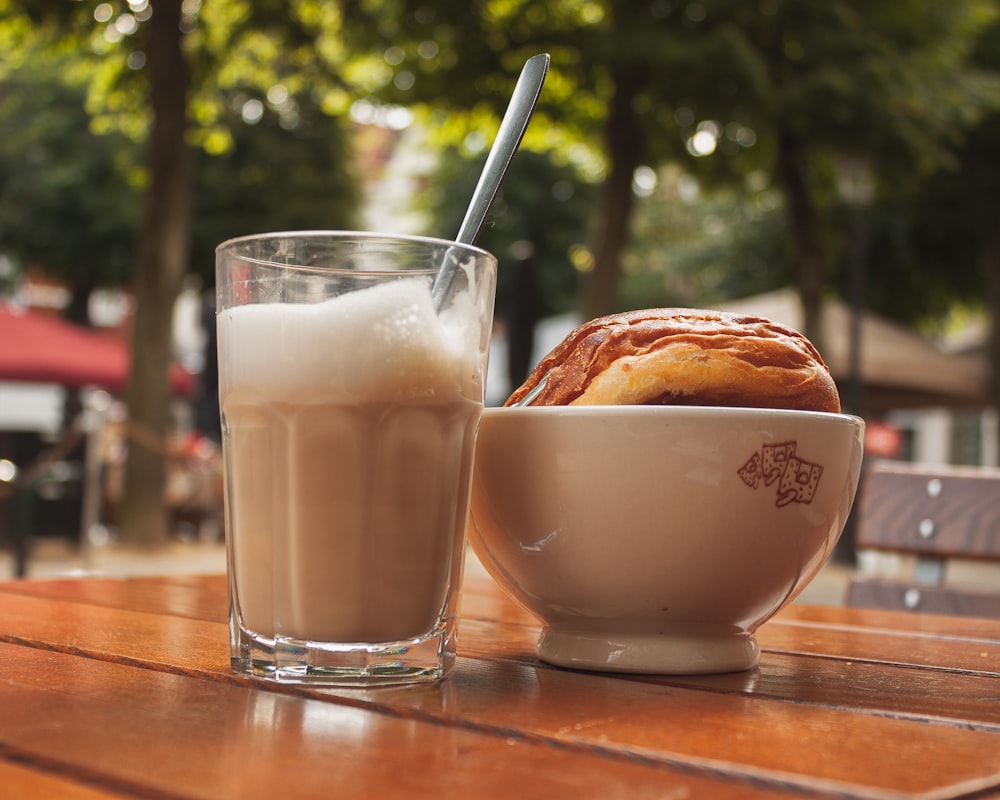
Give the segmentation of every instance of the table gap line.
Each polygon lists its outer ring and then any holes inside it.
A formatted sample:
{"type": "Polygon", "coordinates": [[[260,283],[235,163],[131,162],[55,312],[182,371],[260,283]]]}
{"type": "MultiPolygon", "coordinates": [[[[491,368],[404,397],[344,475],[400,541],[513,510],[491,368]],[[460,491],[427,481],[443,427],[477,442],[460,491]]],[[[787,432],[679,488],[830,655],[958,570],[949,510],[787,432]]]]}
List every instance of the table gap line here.
{"type": "Polygon", "coordinates": [[[151,800],[188,800],[184,796],[129,779],[115,776],[77,764],[68,762],[19,748],[6,742],[0,741],[0,758],[12,764],[37,770],[48,776],[70,780],[77,784],[101,791],[108,791],[119,795],[142,797],[151,800]]]}
{"type": "Polygon", "coordinates": [[[927,639],[935,641],[947,641],[962,642],[996,646],[1000,643],[997,639],[977,636],[946,634],[881,627],[875,627],[844,623],[834,623],[803,620],[787,620],[782,619],[769,621],[766,625],[781,626],[846,632],[917,639],[927,639]]]}
{"type": "Polygon", "coordinates": [[[894,661],[887,659],[870,658],[822,653],[801,649],[789,649],[770,647],[763,647],[761,652],[798,657],[811,657],[840,662],[887,666],[903,669],[921,670],[936,673],[963,675],[974,677],[1000,678],[1000,672],[992,670],[982,670],[967,668],[929,665],[917,663],[894,661]]]}

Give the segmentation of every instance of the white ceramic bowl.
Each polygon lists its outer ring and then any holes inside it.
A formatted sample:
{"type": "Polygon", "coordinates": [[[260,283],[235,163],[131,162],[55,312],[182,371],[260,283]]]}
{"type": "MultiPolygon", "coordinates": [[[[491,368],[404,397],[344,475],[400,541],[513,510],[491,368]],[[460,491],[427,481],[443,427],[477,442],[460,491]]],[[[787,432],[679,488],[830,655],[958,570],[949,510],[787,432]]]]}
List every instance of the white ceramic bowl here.
{"type": "Polygon", "coordinates": [[[759,409],[625,406],[621,407],[535,407],[486,409],[479,429],[469,531],[470,543],[486,569],[515,600],[541,619],[544,627],[537,646],[539,658],[564,667],[642,673],[701,673],[743,670],[756,666],[760,654],[754,631],[798,594],[820,569],[835,546],[854,500],[862,460],[863,420],[848,415],[759,409]]]}

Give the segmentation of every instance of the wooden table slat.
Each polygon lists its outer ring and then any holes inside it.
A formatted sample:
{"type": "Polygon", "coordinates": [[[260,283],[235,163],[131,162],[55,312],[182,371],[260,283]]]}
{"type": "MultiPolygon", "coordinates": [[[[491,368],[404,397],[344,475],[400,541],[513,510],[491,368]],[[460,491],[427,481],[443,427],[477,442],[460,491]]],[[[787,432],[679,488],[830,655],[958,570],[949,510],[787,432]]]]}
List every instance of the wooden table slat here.
{"type": "MultiPolygon", "coordinates": [[[[715,693],[687,686],[660,684],[552,669],[505,658],[491,660],[484,656],[464,660],[448,684],[454,702],[444,709],[435,705],[437,696],[408,688],[379,690],[333,690],[322,693],[337,704],[360,705],[397,715],[413,715],[445,727],[492,732],[502,738],[511,731],[559,746],[598,751],[626,759],[650,759],[687,770],[734,775],[753,774],[776,789],[788,785],[850,786],[852,791],[877,792],[897,788],[919,792],[1000,781],[1000,733],[868,713],[858,714],[836,703],[826,707],[817,695],[812,703],[748,694],[715,693]],[[891,773],[881,774],[884,762],[894,763],[891,773]]],[[[10,593],[0,595],[0,615],[6,640],[56,651],[46,655],[55,660],[73,653],[124,665],[174,672],[200,685],[211,682],[232,686],[239,682],[229,673],[224,624],[194,619],[161,615],[10,593]]],[[[476,622],[467,622],[467,637],[475,641],[476,622]]],[[[523,659],[531,659],[530,642],[522,642],[523,659]]],[[[489,647],[489,632],[480,633],[481,648],[489,647]]],[[[523,634],[531,635],[531,628],[514,625],[523,634]]]]}
{"type": "Polygon", "coordinates": [[[516,781],[519,796],[657,797],[668,796],[756,797],[845,795],[876,798],[905,795],[945,798],[1000,790],[1000,623],[793,605],[760,630],[763,655],[759,670],[715,676],[620,676],[564,670],[539,664],[534,652],[539,623],[502,594],[489,577],[472,574],[464,592],[458,669],[442,686],[366,690],[275,687],[234,676],[228,664],[225,576],[11,582],[0,585],[0,797],[11,786],[50,780],[70,798],[141,795],[183,798],[273,795],[288,769],[301,796],[331,796],[336,788],[387,793],[393,787],[385,763],[416,776],[412,796],[469,793],[493,798],[516,781]],[[178,762],[192,763],[190,777],[177,780],[178,762]],[[444,770],[436,785],[429,772],[444,770]]]}
{"type": "MultiPolygon", "coordinates": [[[[781,787],[761,787],[744,780],[721,780],[638,757],[597,757],[584,749],[563,748],[517,736],[501,737],[384,714],[355,707],[97,661],[82,665],[74,657],[0,644],[0,656],[5,666],[3,684],[4,715],[0,716],[0,744],[24,761],[58,765],[63,774],[93,780],[100,773],[107,789],[145,797],[238,798],[377,796],[433,797],[471,795],[488,798],[492,789],[518,785],[518,797],[551,799],[568,791],[586,797],[661,798],[666,795],[763,798],[784,796],[781,787]]],[[[417,690],[440,705],[449,703],[447,686],[417,690]]]]}
{"type": "Polygon", "coordinates": [[[67,600],[77,603],[167,614],[214,621],[225,621],[227,613],[226,594],[226,577],[222,575],[207,576],[182,576],[143,578],[105,578],[34,580],[0,583],[0,593],[7,593],[67,600]]]}
{"type": "Polygon", "coordinates": [[[934,637],[962,638],[1000,642],[1000,619],[945,616],[935,614],[830,606],[792,604],[781,611],[772,622],[779,624],[790,622],[800,622],[832,625],[838,627],[853,627],[922,634],[934,637]]]}
{"type": "MultiPolygon", "coordinates": [[[[916,669],[821,657],[802,657],[764,651],[758,670],[711,675],[631,676],[627,679],[646,683],[690,687],[714,692],[748,694],[782,700],[853,709],[858,712],[915,719],[927,719],[1000,731],[1000,681],[983,681],[980,676],[941,670],[916,669]]],[[[535,664],[534,637],[514,626],[508,628],[502,641],[496,641],[496,627],[473,621],[465,621],[461,633],[461,650],[465,655],[483,659],[501,654],[505,660],[526,664],[535,664]]]]}
{"type": "Polygon", "coordinates": [[[943,660],[940,637],[874,628],[863,629],[838,626],[784,623],[762,625],[757,635],[762,650],[885,664],[977,673],[1000,678],[1000,641],[993,641],[952,637],[948,643],[947,657],[943,660]]]}

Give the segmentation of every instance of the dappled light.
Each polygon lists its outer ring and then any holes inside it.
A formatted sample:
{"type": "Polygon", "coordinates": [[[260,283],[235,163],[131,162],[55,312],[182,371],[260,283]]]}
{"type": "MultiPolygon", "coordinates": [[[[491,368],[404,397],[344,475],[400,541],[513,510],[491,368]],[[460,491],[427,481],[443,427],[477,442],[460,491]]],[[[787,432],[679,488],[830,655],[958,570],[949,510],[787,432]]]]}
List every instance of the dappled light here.
{"type": "Polygon", "coordinates": [[[730,122],[724,127],[714,120],[708,120],[698,123],[693,134],[686,139],[686,148],[689,154],[695,157],[701,157],[713,155],[722,147],[727,155],[733,153],[732,147],[727,149],[726,145],[737,145],[741,148],[752,148],[757,142],[757,136],[753,129],[737,122],[730,122]]]}
{"type": "Polygon", "coordinates": [[[405,107],[396,105],[382,105],[373,103],[368,100],[359,100],[351,105],[350,114],[352,120],[363,125],[373,125],[394,130],[404,130],[413,122],[413,113],[405,107]]]}
{"type": "Polygon", "coordinates": [[[127,37],[134,35],[139,31],[140,24],[149,20],[153,14],[152,7],[147,0],[129,0],[128,6],[129,11],[118,13],[114,4],[107,2],[101,3],[95,7],[93,14],[95,21],[102,23],[110,23],[104,28],[103,35],[106,41],[110,43],[116,43],[127,37]]]}
{"type": "Polygon", "coordinates": [[[246,101],[241,108],[241,116],[243,121],[248,124],[256,124],[262,119],[264,111],[264,105],[258,100],[254,98],[246,101]]]}
{"type": "Polygon", "coordinates": [[[708,156],[715,152],[718,142],[718,136],[714,125],[709,126],[704,123],[700,126],[696,133],[687,139],[687,149],[690,154],[697,157],[708,156]]]}
{"type": "Polygon", "coordinates": [[[633,175],[633,191],[637,196],[644,197],[649,197],[653,192],[656,186],[657,178],[655,170],[648,166],[640,166],[635,171],[633,175]]]}

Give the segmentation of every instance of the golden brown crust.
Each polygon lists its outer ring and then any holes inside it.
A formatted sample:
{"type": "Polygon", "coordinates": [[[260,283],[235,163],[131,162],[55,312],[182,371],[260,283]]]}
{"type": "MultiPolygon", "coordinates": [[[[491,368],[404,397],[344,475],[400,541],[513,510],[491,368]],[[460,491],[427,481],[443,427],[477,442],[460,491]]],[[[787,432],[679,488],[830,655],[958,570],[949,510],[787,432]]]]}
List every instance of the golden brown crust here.
{"type": "Polygon", "coordinates": [[[815,347],[803,335],[763,318],[718,311],[673,308],[632,311],[599,318],[578,327],[543,359],[523,384],[509,398],[504,405],[637,405],[678,404],[778,408],[838,412],[841,408],[838,391],[828,369],[815,347]]]}

